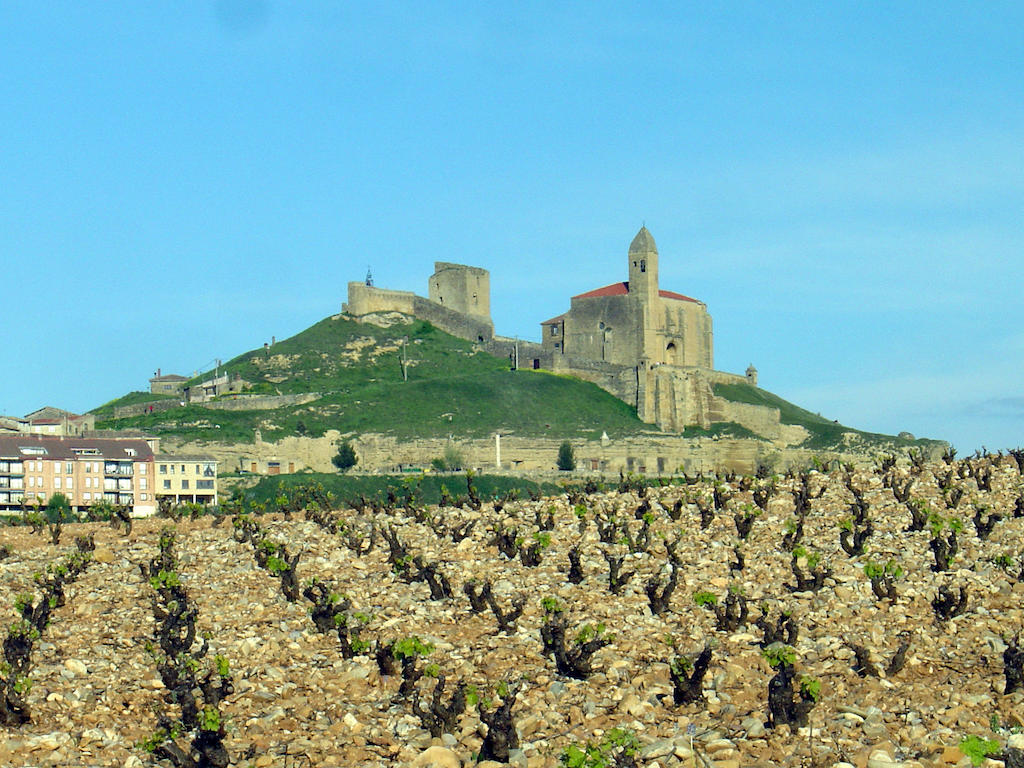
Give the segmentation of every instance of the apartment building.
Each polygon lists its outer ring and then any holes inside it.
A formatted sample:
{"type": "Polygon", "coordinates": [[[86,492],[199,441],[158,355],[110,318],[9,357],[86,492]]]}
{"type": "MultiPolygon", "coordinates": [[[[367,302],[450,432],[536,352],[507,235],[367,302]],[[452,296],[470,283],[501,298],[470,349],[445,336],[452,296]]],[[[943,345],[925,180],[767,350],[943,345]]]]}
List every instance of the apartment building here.
{"type": "Polygon", "coordinates": [[[72,436],[23,435],[0,435],[0,509],[20,510],[23,502],[46,504],[55,492],[66,496],[73,509],[82,510],[101,500],[130,507],[134,516],[153,515],[157,509],[154,454],[148,443],[141,439],[103,439],[72,436]]]}
{"type": "Polygon", "coordinates": [[[156,473],[156,482],[154,486],[158,499],[171,498],[175,504],[189,502],[204,504],[217,504],[217,460],[210,456],[196,455],[180,455],[160,454],[155,457],[156,473]]]}

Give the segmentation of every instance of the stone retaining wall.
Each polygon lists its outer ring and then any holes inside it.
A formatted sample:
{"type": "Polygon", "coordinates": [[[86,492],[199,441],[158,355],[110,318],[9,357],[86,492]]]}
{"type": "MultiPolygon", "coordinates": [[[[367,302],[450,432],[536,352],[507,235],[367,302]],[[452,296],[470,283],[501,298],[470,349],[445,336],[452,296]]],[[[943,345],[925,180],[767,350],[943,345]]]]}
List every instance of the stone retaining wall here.
{"type": "Polygon", "coordinates": [[[147,413],[151,407],[154,412],[162,412],[176,407],[180,407],[181,402],[177,399],[161,399],[124,406],[118,406],[113,409],[113,418],[117,419],[126,418],[147,413]]]}
{"type": "Polygon", "coordinates": [[[228,399],[222,399],[202,403],[201,407],[212,409],[236,411],[247,410],[271,410],[283,407],[304,404],[321,398],[321,393],[300,393],[287,395],[242,395],[228,399]]]}

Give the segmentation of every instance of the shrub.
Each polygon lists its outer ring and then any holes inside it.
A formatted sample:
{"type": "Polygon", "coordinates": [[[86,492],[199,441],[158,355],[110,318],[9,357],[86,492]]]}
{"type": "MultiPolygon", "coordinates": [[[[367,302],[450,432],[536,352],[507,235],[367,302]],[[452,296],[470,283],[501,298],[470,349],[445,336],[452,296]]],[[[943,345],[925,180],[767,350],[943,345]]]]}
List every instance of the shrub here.
{"type": "Polygon", "coordinates": [[[986,740],[972,734],[967,737],[960,742],[959,748],[962,753],[969,758],[973,766],[978,766],[982,765],[987,757],[991,754],[998,752],[1000,745],[998,741],[994,740],[986,740]]]}

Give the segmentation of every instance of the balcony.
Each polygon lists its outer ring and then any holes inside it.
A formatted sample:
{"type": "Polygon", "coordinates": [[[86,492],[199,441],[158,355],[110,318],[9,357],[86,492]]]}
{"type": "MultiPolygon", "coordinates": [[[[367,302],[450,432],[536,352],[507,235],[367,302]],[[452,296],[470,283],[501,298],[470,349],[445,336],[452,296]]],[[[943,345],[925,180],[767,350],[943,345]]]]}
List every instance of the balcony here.
{"type": "Polygon", "coordinates": [[[130,462],[114,463],[116,462],[107,462],[104,466],[104,474],[107,476],[129,476],[133,475],[133,464],[130,462]]]}

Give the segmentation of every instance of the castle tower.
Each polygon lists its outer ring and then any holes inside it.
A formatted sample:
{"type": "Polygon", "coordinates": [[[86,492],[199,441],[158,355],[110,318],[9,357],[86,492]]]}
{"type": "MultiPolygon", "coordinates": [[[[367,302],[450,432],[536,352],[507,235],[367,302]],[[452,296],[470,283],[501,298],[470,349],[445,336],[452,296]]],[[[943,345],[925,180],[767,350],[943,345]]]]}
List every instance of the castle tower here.
{"type": "Polygon", "coordinates": [[[489,272],[481,268],[444,262],[435,262],[435,271],[429,280],[428,291],[429,299],[450,309],[491,323],[489,293],[489,272]]]}
{"type": "Polygon", "coordinates": [[[628,253],[628,264],[629,293],[651,306],[656,306],[659,288],[658,283],[658,251],[653,237],[644,225],[631,242],[628,253]]]}

